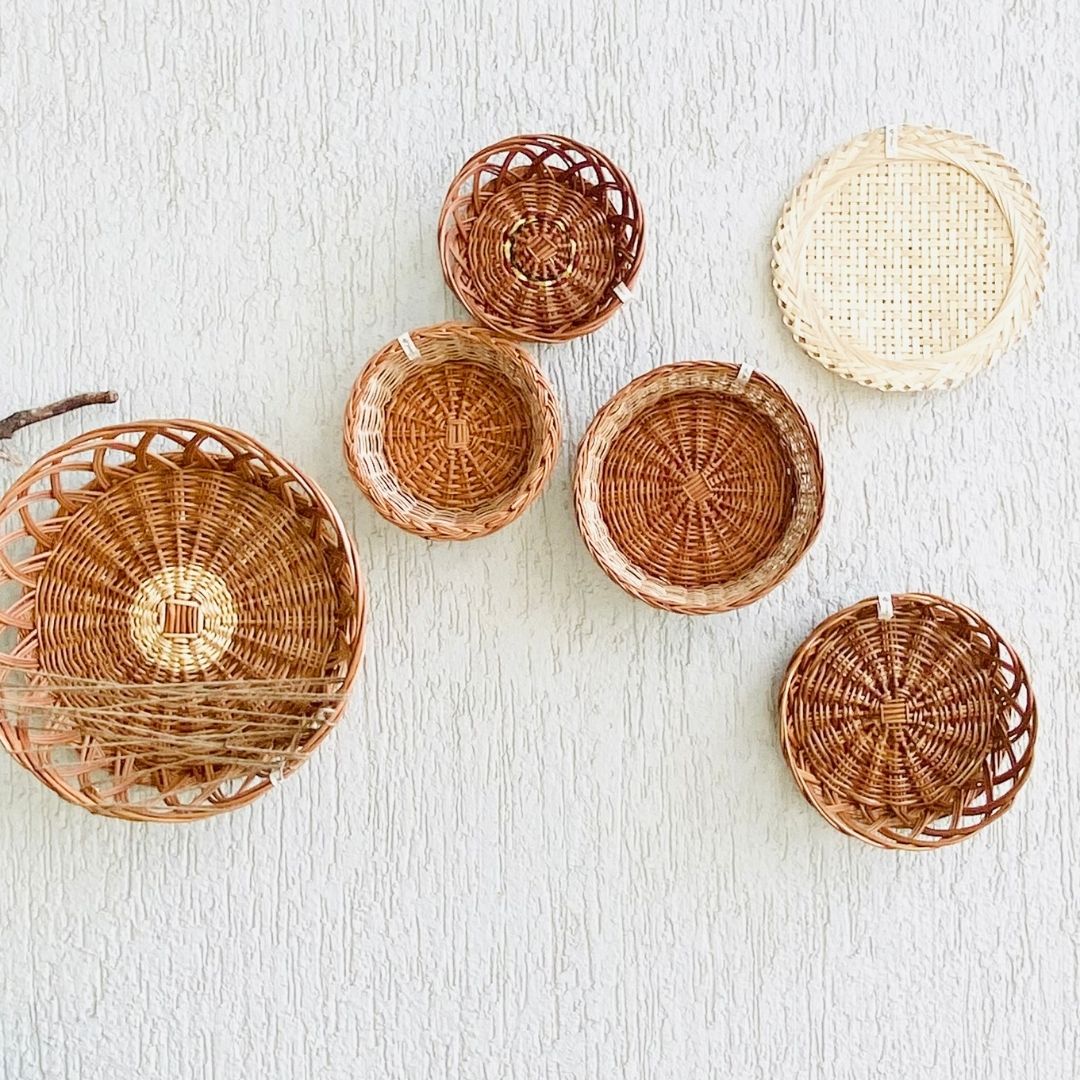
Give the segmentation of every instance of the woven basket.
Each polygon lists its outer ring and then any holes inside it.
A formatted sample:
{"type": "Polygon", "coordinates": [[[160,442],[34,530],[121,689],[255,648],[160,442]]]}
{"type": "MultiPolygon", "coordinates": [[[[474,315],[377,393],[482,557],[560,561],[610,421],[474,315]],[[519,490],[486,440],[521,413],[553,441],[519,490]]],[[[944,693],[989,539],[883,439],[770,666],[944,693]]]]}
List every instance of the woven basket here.
{"type": "Polygon", "coordinates": [[[955,843],[980,830],[1007,810],[1030,773],[1036,734],[1036,706],[1025,670],[1013,649],[980,616],[959,605],[930,595],[907,594],[878,600],[868,599],[835,614],[818,626],[794,655],[784,680],[780,700],[780,733],[783,751],[804,796],[831,824],[847,834],[888,849],[932,848],[955,843]]]}
{"type": "Polygon", "coordinates": [[[785,321],[798,344],[813,358],[842,376],[882,390],[915,390],[950,387],[983,368],[1013,344],[1031,319],[1042,294],[1047,262],[1046,227],[1030,187],[1000,155],[965,135],[932,128],[903,126],[868,132],[822,160],[797,187],[782,212],[773,241],[773,283],[785,321]]]}
{"type": "Polygon", "coordinates": [[[369,362],[356,381],[346,407],[344,448],[349,469],[363,492],[387,520],[421,537],[439,540],[467,540],[486,535],[514,521],[538,497],[550,477],[559,453],[562,431],[558,405],[550,384],[524,351],[510,338],[479,327],[447,323],[413,331],[386,345],[369,362]]]}
{"type": "Polygon", "coordinates": [[[778,385],[764,375],[719,362],[687,362],[660,367],[634,380],[613,397],[593,419],[579,450],[575,480],[575,507],[584,541],[605,572],[629,593],[659,608],[690,614],[718,613],[754,602],[785,579],[813,543],[823,515],[823,465],[815,433],[802,411],[778,385]]]}
{"type": "Polygon", "coordinates": [[[635,193],[627,177],[600,152],[567,138],[551,135],[520,136],[498,142],[474,155],[452,181],[439,221],[440,256],[447,284],[477,320],[490,327],[526,340],[563,341],[589,334],[608,320],[627,297],[638,275],[642,261],[644,221],[635,193]]]}
{"type": "Polygon", "coordinates": [[[302,474],[244,435],[207,424],[180,420],[121,425],[83,434],[40,459],[0,501],[0,740],[16,759],[60,796],[95,813],[138,821],[195,819],[247,804],[301,764],[335,724],[359,664],[365,619],[364,589],[354,549],[333,506],[302,474]]]}

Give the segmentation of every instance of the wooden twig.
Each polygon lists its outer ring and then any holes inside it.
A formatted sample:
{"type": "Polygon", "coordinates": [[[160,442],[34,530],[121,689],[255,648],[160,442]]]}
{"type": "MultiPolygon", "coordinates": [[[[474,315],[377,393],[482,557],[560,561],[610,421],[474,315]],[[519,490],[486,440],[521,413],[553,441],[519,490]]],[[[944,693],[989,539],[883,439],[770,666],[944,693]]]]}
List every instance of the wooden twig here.
{"type": "Polygon", "coordinates": [[[44,420],[90,405],[115,403],[118,399],[117,393],[113,391],[78,394],[44,406],[18,411],[0,420],[0,439],[9,439],[17,431],[26,426],[44,420]]]}

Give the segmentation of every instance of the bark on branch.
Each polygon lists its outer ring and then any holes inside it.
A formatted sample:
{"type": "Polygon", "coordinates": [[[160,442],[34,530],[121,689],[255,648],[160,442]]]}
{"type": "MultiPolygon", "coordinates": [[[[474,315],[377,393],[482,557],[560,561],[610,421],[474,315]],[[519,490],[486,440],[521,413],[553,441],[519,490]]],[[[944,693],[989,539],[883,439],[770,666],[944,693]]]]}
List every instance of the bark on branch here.
{"type": "Polygon", "coordinates": [[[115,403],[118,399],[117,393],[112,391],[79,394],[44,406],[18,411],[0,421],[0,439],[9,439],[17,431],[31,424],[57,416],[90,405],[115,403]]]}

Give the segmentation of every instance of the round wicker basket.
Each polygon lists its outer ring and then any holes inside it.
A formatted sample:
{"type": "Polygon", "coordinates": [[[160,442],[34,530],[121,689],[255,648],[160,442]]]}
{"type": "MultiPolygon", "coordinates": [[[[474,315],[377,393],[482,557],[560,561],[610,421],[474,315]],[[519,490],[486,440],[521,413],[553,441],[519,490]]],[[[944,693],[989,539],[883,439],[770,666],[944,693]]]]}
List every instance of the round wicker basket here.
{"type": "Polygon", "coordinates": [[[578,453],[575,481],[575,509],[585,543],[609,577],[631,594],[659,608],[690,614],[720,613],[755,601],[783,581],[814,541],[822,518],[824,494],[823,464],[814,430],[801,410],[777,384],[763,375],[720,362],[686,362],[661,367],[640,376],[617,393],[593,419],[578,453]]]}
{"type": "Polygon", "coordinates": [[[598,150],[556,135],[523,135],[501,141],[477,153],[463,167],[450,186],[439,220],[440,255],[447,284],[479,322],[521,339],[563,342],[595,331],[617,311],[638,276],[643,255],[644,217],[628,178],[598,150]]]}
{"type": "Polygon", "coordinates": [[[348,466],[357,484],[383,516],[400,527],[430,540],[467,540],[486,535],[514,521],[538,497],[550,477],[560,450],[562,431],[558,403],[547,379],[512,338],[481,328],[452,322],[413,331],[386,345],[368,363],[356,381],[347,404],[344,425],[344,447],[348,466]]]}
{"type": "Polygon", "coordinates": [[[249,437],[207,423],[180,420],[121,425],[86,433],[41,458],[0,501],[0,743],[61,797],[98,814],[141,821],[195,819],[247,804],[298,767],[335,725],[360,661],[365,621],[365,596],[356,554],[336,511],[313,483],[249,437]]]}
{"type": "Polygon", "coordinates": [[[783,316],[797,343],[813,358],[844,377],[884,390],[916,390],[951,387],[984,367],[1016,341],[1036,310],[1043,288],[1047,262],[1045,224],[1030,187],[1002,156],[967,136],[928,127],[903,126],[868,132],[821,160],[794,191],[780,216],[773,242],[773,282],[783,316]]]}
{"type": "Polygon", "coordinates": [[[796,651],[784,679],[780,699],[780,734],[783,751],[804,796],[827,820],[844,833],[888,849],[931,848],[955,843],[985,827],[1008,809],[1031,771],[1036,733],[1036,706],[1026,673],[1015,652],[982,617],[959,605],[930,595],[906,594],[862,601],[827,618],[796,651]]]}

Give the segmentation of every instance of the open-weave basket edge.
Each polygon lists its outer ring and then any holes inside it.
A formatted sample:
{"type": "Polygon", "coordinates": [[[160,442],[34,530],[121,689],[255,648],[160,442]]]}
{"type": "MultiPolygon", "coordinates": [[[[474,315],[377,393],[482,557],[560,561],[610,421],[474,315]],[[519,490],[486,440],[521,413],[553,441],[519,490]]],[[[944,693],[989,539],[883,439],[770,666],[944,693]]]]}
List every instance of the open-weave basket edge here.
{"type": "Polygon", "coordinates": [[[788,699],[794,680],[807,656],[819,646],[822,631],[846,619],[852,620],[865,611],[878,608],[878,597],[868,597],[833,612],[815,626],[794,652],[785,670],[777,698],[778,735],[782,754],[791,771],[800,794],[834,829],[846,835],[886,850],[930,850],[954,845],[980,831],[1007,812],[1030,777],[1035,758],[1038,727],[1038,709],[1030,677],[1021,659],[1010,643],[979,613],[961,603],[928,593],[909,592],[893,594],[893,603],[908,601],[932,608],[940,606],[965,618],[970,624],[984,629],[1007,655],[1014,669],[1017,683],[1022,685],[1029,698],[1030,725],[1024,752],[1024,772],[1008,791],[1005,801],[994,795],[994,802],[1001,802],[990,814],[982,816],[976,825],[957,830],[953,835],[940,836],[934,826],[941,816],[927,813],[923,828],[929,830],[927,839],[918,831],[902,835],[883,825],[872,829],[818,796],[819,782],[816,776],[801,767],[793,760],[788,721],[788,699]]]}
{"type": "MultiPolygon", "coordinates": [[[[95,456],[112,450],[132,455],[141,446],[159,438],[170,440],[178,449],[188,447],[197,438],[200,451],[211,459],[217,456],[212,449],[202,452],[201,442],[210,438],[237,459],[260,462],[265,467],[268,462],[280,471],[287,484],[294,482],[326,519],[321,526],[332,528],[344,559],[352,590],[353,609],[349,626],[350,659],[343,672],[329,677],[339,683],[336,705],[304,743],[304,757],[310,756],[339,722],[360,667],[367,630],[367,590],[359,563],[357,549],[334,504],[314,481],[263,443],[231,428],[197,419],[150,419],[89,429],[43,454],[0,496],[0,523],[18,512],[24,527],[13,532],[0,534],[0,580],[22,586],[23,593],[18,602],[0,614],[10,616],[11,610],[26,607],[28,614],[25,620],[5,618],[2,625],[26,632],[15,654],[3,656],[0,673],[11,670],[33,675],[38,663],[31,656],[18,656],[27,641],[32,642],[36,633],[32,619],[33,596],[40,567],[32,575],[20,574],[5,554],[5,546],[15,535],[26,534],[30,503],[54,498],[52,482],[49,489],[33,492],[33,486],[54,473],[58,466],[64,472],[94,473],[92,457],[76,466],[64,466],[66,458],[93,449],[95,456]],[[141,435],[138,442],[126,441],[122,436],[141,435]]],[[[0,715],[0,743],[20,763],[60,797],[98,815],[142,822],[191,821],[241,807],[266,794],[278,778],[248,777],[239,789],[220,804],[160,810],[135,804],[96,803],[86,792],[76,792],[59,781],[55,768],[39,768],[36,756],[22,742],[19,725],[0,715]]],[[[175,453],[167,447],[151,454],[163,468],[182,468],[162,455],[175,453]]],[[[292,760],[281,770],[281,777],[290,776],[304,761],[292,760]]],[[[280,485],[265,488],[281,496],[280,485]]]]}
{"type": "MultiPolygon", "coordinates": [[[[641,271],[646,247],[646,219],[635,188],[624,171],[601,151],[569,137],[551,133],[534,133],[509,137],[477,151],[460,168],[451,182],[441,208],[437,228],[439,254],[445,280],[453,293],[479,323],[519,341],[546,342],[562,342],[591,334],[607,323],[624,303],[614,291],[609,305],[587,323],[563,328],[553,333],[526,331],[474,302],[469,291],[459,288],[459,278],[471,280],[471,271],[459,253],[453,250],[450,241],[457,229],[456,210],[464,202],[474,197],[478,187],[474,174],[488,170],[494,178],[506,167],[521,147],[563,147],[588,158],[593,168],[598,161],[610,175],[607,184],[620,190],[632,207],[632,215],[622,214],[634,223],[636,231],[634,260],[621,280],[622,285],[633,291],[641,271]]],[[[552,170],[553,176],[565,170],[552,170]]]]}

